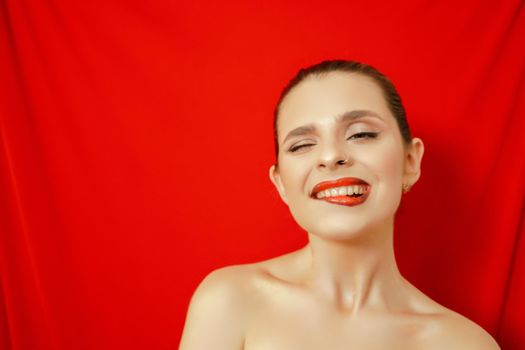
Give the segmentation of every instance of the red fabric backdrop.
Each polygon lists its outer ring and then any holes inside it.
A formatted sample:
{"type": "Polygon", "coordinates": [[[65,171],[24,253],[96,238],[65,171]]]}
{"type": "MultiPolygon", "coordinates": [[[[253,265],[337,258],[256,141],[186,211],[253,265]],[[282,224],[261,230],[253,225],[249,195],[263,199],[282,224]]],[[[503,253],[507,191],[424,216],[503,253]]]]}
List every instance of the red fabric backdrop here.
{"type": "Polygon", "coordinates": [[[0,349],[175,349],[179,341],[189,298],[200,280],[211,270],[226,265],[259,261],[302,247],[307,235],[297,226],[268,179],[268,168],[273,163],[272,110],[282,87],[298,68],[329,58],[357,59],[374,65],[392,78],[405,102],[412,131],[426,143],[421,180],[404,199],[396,220],[396,251],[402,274],[434,299],[476,321],[496,337],[504,349],[525,349],[525,245],[524,204],[525,182],[525,13],[522,0],[495,1],[325,2],[241,1],[235,2],[2,0],[0,10],[0,226],[0,349]]]}

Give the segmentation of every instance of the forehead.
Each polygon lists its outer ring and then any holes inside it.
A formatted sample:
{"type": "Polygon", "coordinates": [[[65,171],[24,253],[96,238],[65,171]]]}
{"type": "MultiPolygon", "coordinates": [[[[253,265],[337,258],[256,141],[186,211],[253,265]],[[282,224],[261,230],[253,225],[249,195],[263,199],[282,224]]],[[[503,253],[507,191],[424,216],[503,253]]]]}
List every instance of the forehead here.
{"type": "Polygon", "coordinates": [[[291,90],[282,102],[280,108],[278,124],[280,139],[291,129],[311,123],[320,125],[330,123],[339,115],[354,110],[370,110],[380,115],[388,125],[394,120],[383,96],[381,88],[369,77],[359,74],[343,72],[333,72],[323,75],[309,77],[291,90]]]}

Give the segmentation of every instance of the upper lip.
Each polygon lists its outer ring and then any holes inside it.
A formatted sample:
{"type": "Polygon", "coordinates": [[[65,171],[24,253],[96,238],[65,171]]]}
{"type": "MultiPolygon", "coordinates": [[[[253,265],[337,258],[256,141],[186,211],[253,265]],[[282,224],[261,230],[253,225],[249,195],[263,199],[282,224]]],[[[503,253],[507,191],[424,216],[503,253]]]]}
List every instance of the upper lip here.
{"type": "Polygon", "coordinates": [[[315,185],[311,192],[310,196],[314,199],[318,192],[325,190],[329,188],[345,186],[362,185],[370,186],[367,182],[359,178],[353,177],[345,177],[334,180],[330,180],[321,182],[315,185]]]}

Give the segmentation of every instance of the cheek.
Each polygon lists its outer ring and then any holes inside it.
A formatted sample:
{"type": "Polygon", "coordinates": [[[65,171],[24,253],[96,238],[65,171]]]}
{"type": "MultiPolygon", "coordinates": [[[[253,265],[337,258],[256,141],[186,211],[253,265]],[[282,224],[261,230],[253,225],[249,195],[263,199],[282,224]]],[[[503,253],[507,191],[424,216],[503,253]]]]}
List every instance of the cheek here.
{"type": "Polygon", "coordinates": [[[367,154],[362,160],[363,164],[366,164],[371,173],[379,183],[387,186],[387,191],[396,190],[398,186],[401,187],[403,163],[403,151],[396,143],[391,142],[383,144],[382,147],[367,154]]]}
{"type": "Polygon", "coordinates": [[[399,153],[394,153],[389,156],[384,158],[383,161],[384,166],[382,168],[383,173],[386,175],[388,179],[396,183],[401,181],[402,169],[402,158],[399,153]]]}
{"type": "Polygon", "coordinates": [[[298,161],[294,162],[290,162],[282,167],[281,174],[281,179],[286,191],[288,197],[296,196],[297,195],[301,195],[305,187],[304,186],[307,178],[308,170],[307,165],[303,162],[298,161]]]}

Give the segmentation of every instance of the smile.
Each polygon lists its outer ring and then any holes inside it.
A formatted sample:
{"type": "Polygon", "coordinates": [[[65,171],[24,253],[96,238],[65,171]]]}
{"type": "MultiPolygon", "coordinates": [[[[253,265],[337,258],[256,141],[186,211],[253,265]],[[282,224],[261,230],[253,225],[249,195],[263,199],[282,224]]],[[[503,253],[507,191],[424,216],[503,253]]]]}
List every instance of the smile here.
{"type": "Polygon", "coordinates": [[[363,180],[358,178],[353,178],[347,177],[331,181],[325,181],[316,185],[312,191],[311,197],[318,200],[322,200],[330,203],[349,206],[353,206],[361,204],[365,202],[370,192],[370,185],[363,180]]]}

